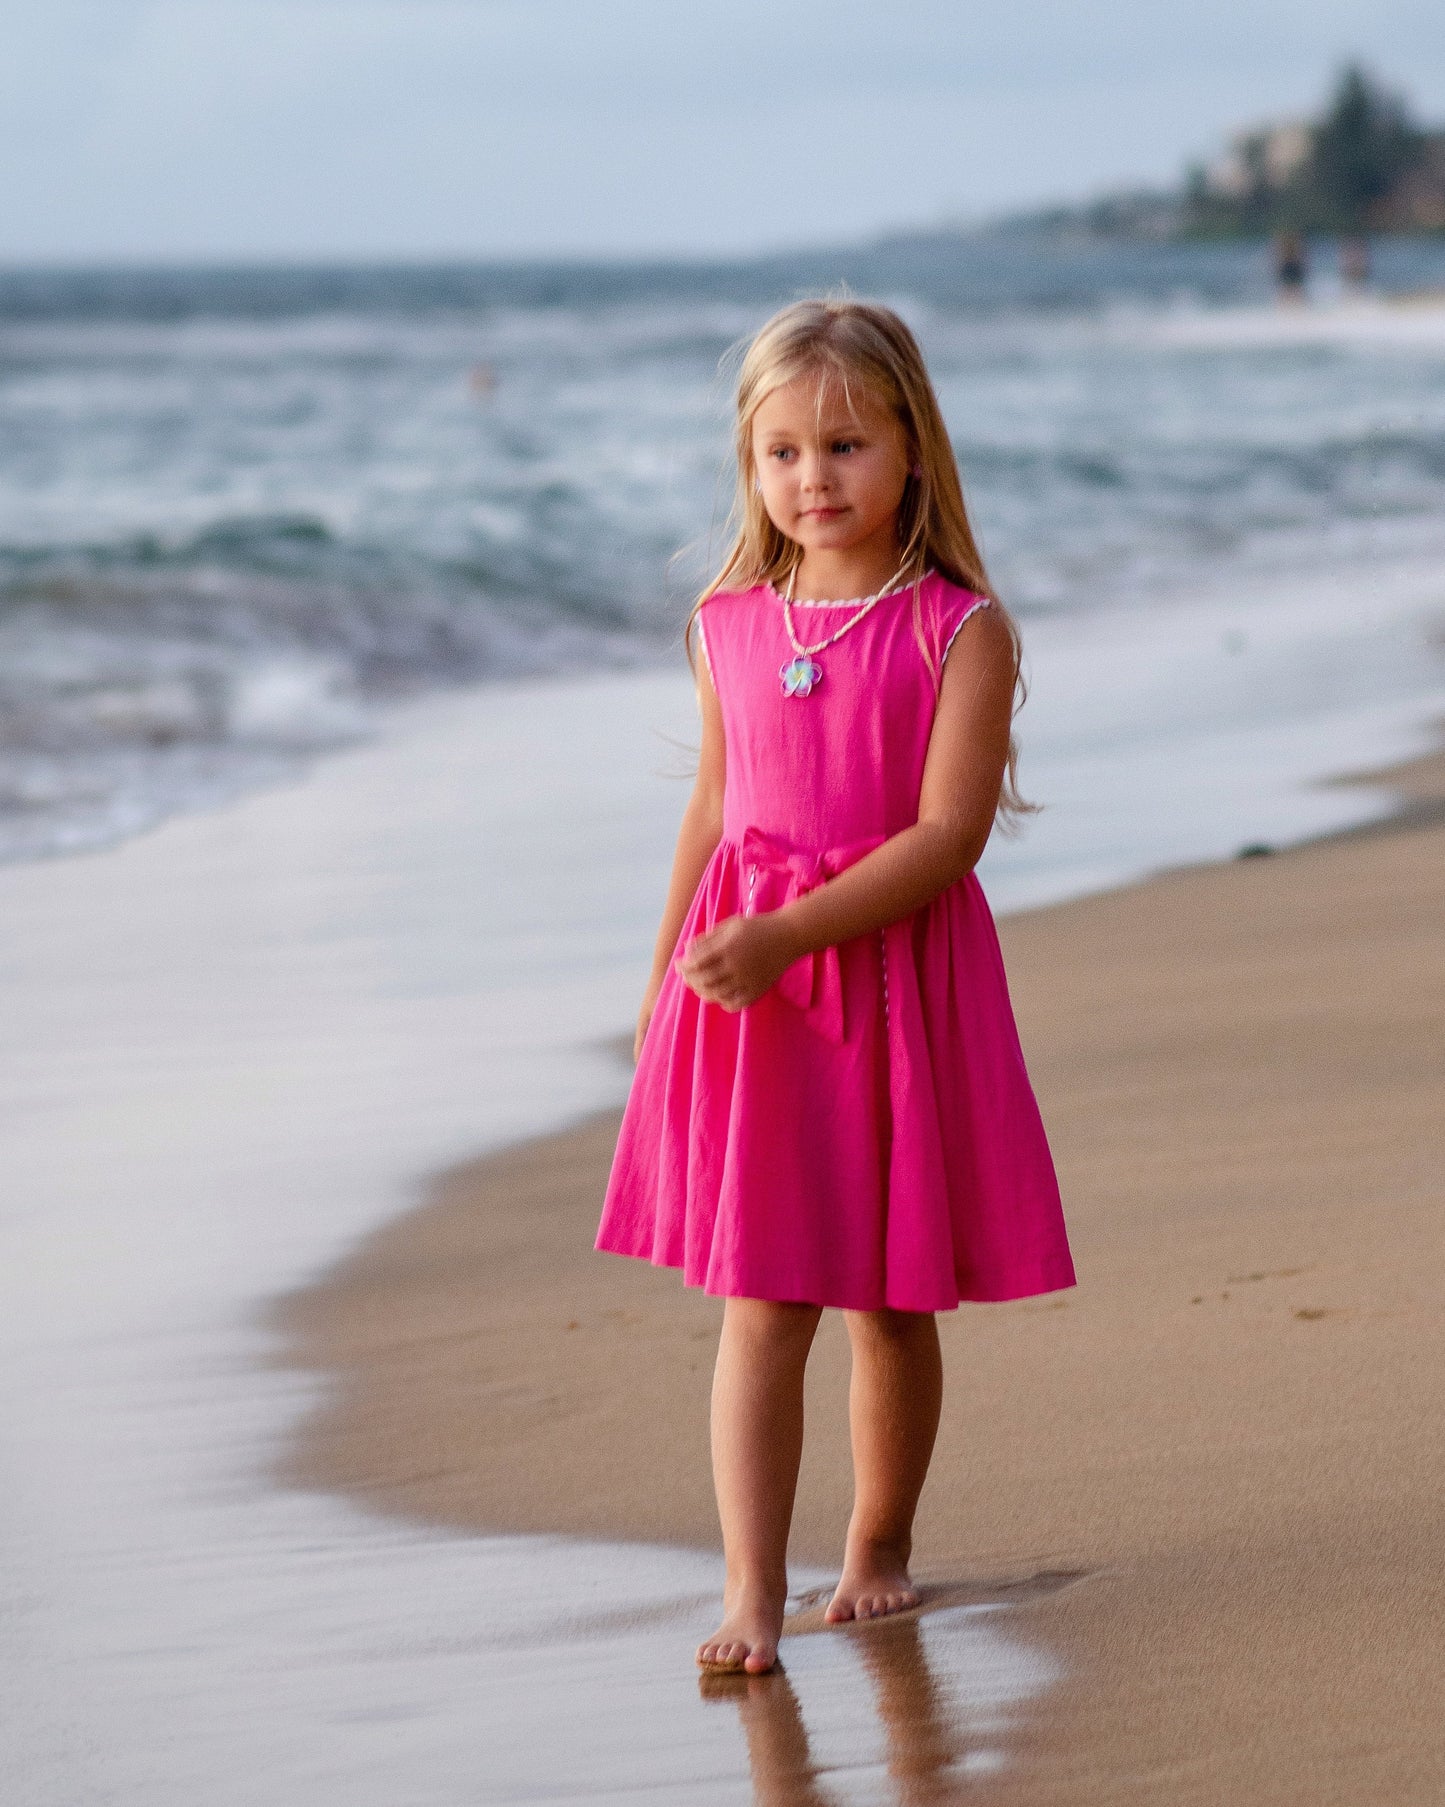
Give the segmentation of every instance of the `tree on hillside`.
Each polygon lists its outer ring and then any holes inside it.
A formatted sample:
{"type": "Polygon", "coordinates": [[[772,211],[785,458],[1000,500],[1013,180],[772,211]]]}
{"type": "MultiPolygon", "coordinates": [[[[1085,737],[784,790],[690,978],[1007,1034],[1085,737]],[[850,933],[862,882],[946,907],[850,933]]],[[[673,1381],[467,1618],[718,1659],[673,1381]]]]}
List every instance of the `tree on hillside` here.
{"type": "Polygon", "coordinates": [[[1196,236],[1262,234],[1284,230],[1360,235],[1383,223],[1410,180],[1420,180],[1441,139],[1419,129],[1402,98],[1355,63],[1343,69],[1324,113],[1314,121],[1270,124],[1236,136],[1227,155],[1208,168],[1194,168],[1187,177],[1182,210],[1183,230],[1196,236]]]}
{"type": "Polygon", "coordinates": [[[1298,227],[1357,234],[1370,228],[1372,213],[1422,155],[1427,137],[1412,121],[1402,98],[1377,83],[1357,64],[1344,70],[1329,109],[1313,130],[1311,153],[1291,187],[1295,192],[1281,197],[1298,227]]]}

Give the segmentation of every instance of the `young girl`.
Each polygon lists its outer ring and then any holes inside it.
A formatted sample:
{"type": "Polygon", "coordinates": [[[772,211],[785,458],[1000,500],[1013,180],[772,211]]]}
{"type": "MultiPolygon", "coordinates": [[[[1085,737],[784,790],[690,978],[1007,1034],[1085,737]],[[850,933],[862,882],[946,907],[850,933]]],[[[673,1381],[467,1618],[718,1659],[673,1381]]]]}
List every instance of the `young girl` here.
{"type": "Polygon", "coordinates": [[[1017,630],[992,594],[970,527],[946,429],[915,339],[890,309],[849,301],[804,301],[777,314],[753,340],[739,375],[736,448],[739,532],[688,624],[704,734],[635,1043],[638,1063],[603,1210],[597,1247],[682,1269],[685,1282],[726,1298],[711,1406],[713,1469],[727,1564],[723,1622],[697,1653],[704,1667],[760,1673],[774,1666],[787,1595],[786,1549],[801,1451],[804,1367],[822,1307],[844,1310],[853,1354],[850,1415],[856,1495],[830,1621],[870,1618],[918,1604],[908,1570],[912,1525],[940,1418],[941,1367],[935,1311],[1056,1290],[1075,1281],[1052,1163],[1020,1050],[992,919],[973,870],[1000,810],[1019,812],[1011,722],[1020,673],[1017,630]]]}

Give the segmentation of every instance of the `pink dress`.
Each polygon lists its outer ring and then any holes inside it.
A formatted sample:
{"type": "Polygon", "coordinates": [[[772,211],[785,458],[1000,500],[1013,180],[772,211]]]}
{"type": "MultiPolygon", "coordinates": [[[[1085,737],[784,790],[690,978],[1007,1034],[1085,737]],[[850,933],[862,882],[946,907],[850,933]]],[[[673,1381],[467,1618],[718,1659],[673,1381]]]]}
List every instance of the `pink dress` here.
{"type": "MultiPolygon", "coordinates": [[[[1054,1169],[1019,1044],[993,919],[972,873],[907,919],[796,962],[767,994],[739,1013],[699,1000],[670,967],[650,1023],[625,1111],[596,1247],[682,1269],[685,1282],[709,1292],[847,1308],[931,1311],[1052,1291],[1075,1282],[1054,1169]]],[[[711,597],[700,612],[702,649],[721,705],[727,750],[722,839],[703,874],[679,938],[679,948],[726,916],[772,910],[823,882],[914,822],[936,700],[935,680],[916,638],[913,589],[892,593],[817,662],[825,674],[809,695],[784,695],[779,669],[792,657],[776,592],[765,586],[711,597]]],[[[918,615],[938,668],[964,619],[988,602],[931,574],[920,587],[918,615]]],[[[851,605],[794,605],[800,640],[814,644],[847,619],[851,605]]]]}

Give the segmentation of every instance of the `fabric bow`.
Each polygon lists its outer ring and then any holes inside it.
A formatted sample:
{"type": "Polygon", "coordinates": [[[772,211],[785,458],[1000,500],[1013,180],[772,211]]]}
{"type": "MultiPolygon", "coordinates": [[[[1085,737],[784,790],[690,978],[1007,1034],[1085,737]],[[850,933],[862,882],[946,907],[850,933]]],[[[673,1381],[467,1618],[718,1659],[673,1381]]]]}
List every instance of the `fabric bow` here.
{"type": "MultiPolygon", "coordinates": [[[[822,885],[881,845],[886,836],[878,835],[826,850],[799,849],[772,832],[749,826],[741,839],[741,858],[746,871],[748,888],[745,914],[756,915],[775,910],[822,885]]],[[[832,1043],[841,1044],[845,1038],[842,980],[838,946],[831,945],[815,953],[805,954],[786,969],[773,988],[788,1002],[803,1011],[808,1024],[832,1043]]]]}

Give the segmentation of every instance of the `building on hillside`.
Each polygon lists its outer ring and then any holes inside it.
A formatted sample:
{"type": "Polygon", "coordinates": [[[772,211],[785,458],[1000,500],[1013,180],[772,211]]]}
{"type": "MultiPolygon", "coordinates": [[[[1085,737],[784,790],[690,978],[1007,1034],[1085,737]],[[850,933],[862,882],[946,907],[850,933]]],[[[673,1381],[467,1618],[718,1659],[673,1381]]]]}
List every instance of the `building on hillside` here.
{"type": "Polygon", "coordinates": [[[1229,202],[1239,203],[1285,188],[1310,159],[1313,142],[1313,128],[1305,121],[1291,121],[1255,127],[1233,135],[1224,154],[1204,169],[1204,186],[1209,193],[1229,202]]]}

